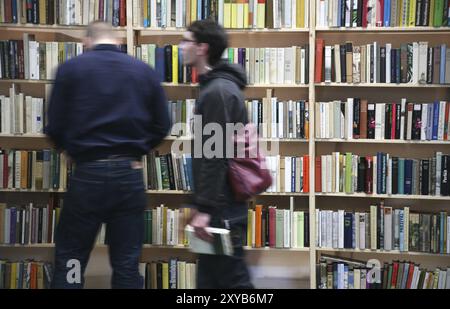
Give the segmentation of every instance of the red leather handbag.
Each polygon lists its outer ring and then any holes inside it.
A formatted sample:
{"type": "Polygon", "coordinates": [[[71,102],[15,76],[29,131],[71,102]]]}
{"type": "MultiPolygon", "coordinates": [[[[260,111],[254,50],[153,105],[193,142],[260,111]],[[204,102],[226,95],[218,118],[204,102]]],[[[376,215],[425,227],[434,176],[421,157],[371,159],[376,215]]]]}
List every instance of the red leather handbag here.
{"type": "Polygon", "coordinates": [[[229,167],[228,174],[229,180],[234,196],[237,201],[245,201],[250,198],[265,191],[272,183],[272,178],[270,172],[267,168],[265,162],[265,156],[258,150],[258,139],[256,127],[252,124],[247,124],[243,130],[238,131],[236,135],[234,135],[234,144],[236,151],[234,157],[229,159],[229,167]]]}

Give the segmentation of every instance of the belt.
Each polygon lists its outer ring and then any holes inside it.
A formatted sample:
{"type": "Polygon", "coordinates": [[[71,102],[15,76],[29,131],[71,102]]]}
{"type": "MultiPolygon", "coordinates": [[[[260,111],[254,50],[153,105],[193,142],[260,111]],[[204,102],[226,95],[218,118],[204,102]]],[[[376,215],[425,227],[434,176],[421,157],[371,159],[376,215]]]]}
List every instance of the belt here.
{"type": "Polygon", "coordinates": [[[127,160],[136,161],[140,161],[141,159],[141,158],[134,155],[114,154],[116,155],[109,155],[105,158],[96,160],[94,160],[98,162],[115,161],[120,161],[127,160]]]}

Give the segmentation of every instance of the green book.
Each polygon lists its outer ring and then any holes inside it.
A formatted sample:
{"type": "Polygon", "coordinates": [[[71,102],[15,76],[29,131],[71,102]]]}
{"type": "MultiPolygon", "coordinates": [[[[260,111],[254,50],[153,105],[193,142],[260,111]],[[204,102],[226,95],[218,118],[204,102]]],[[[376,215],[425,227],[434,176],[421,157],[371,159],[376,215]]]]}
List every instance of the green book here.
{"type": "Polygon", "coordinates": [[[391,285],[393,269],[393,264],[389,264],[388,268],[388,272],[386,285],[386,289],[391,289],[391,285]]]}
{"type": "Polygon", "coordinates": [[[352,193],[352,153],[347,152],[345,158],[345,192],[348,193],[352,193]]]}
{"type": "Polygon", "coordinates": [[[434,27],[438,27],[442,26],[443,22],[444,4],[444,0],[435,0],[434,11],[434,20],[433,25],[434,27]]]}

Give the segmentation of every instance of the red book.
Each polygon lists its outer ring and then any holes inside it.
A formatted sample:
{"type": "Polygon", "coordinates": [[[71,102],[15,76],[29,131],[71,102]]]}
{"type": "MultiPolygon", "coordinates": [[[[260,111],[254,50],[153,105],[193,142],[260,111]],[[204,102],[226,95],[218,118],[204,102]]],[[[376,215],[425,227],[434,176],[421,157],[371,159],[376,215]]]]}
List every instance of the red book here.
{"type": "Polygon", "coordinates": [[[198,75],[197,71],[195,67],[192,67],[192,75],[191,77],[192,83],[198,83],[198,75]]]}
{"type": "Polygon", "coordinates": [[[315,159],[315,192],[322,192],[321,183],[321,157],[319,156],[318,155],[315,159]]]}
{"type": "Polygon", "coordinates": [[[261,234],[262,228],[261,224],[262,220],[262,205],[256,205],[255,208],[255,246],[256,248],[260,248],[261,246],[261,241],[262,239],[261,234]]]}
{"type": "Polygon", "coordinates": [[[367,27],[367,22],[368,6],[368,0],[363,0],[362,15],[362,27],[365,28],[367,27]]]}
{"type": "Polygon", "coordinates": [[[408,276],[407,282],[406,289],[410,289],[412,284],[412,281],[414,273],[414,268],[415,266],[412,262],[409,267],[408,276]]]}
{"type": "Polygon", "coordinates": [[[126,0],[120,0],[119,9],[119,26],[122,26],[120,27],[126,26],[126,18],[127,20],[126,13],[126,0]]]}
{"type": "Polygon", "coordinates": [[[396,125],[396,104],[394,103],[395,104],[391,104],[392,109],[392,117],[391,134],[391,139],[395,139],[396,125]]]}
{"type": "Polygon", "coordinates": [[[303,158],[303,191],[304,193],[308,193],[309,191],[309,155],[304,155],[303,158]]]}
{"type": "Polygon", "coordinates": [[[323,67],[323,59],[324,51],[323,53],[324,45],[324,40],[322,39],[316,39],[316,50],[315,69],[315,83],[319,83],[322,82],[323,74],[322,75],[323,67]]]}
{"type": "Polygon", "coordinates": [[[391,289],[395,289],[397,281],[399,267],[399,263],[397,262],[393,262],[393,270],[391,284],[391,289]]]}

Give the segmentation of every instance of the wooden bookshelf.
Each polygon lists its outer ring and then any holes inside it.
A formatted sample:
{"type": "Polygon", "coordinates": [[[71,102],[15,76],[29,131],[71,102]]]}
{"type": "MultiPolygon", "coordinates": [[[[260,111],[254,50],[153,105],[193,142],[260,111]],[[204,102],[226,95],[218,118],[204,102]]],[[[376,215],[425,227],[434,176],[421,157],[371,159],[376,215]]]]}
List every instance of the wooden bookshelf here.
{"type": "MultiPolygon", "coordinates": [[[[315,104],[326,99],[338,99],[363,95],[369,99],[394,98],[398,100],[406,93],[411,100],[422,100],[432,95],[449,101],[450,84],[397,84],[375,83],[350,84],[346,83],[314,83],[315,65],[315,41],[317,36],[338,44],[349,40],[357,44],[373,41],[394,43],[398,40],[417,41],[429,41],[434,44],[439,41],[449,42],[450,27],[387,27],[365,28],[342,28],[316,27],[316,1],[310,1],[310,11],[309,28],[301,29],[227,29],[233,46],[270,47],[284,47],[309,43],[309,84],[257,84],[248,86],[255,98],[268,89],[275,89],[275,96],[296,99],[301,97],[309,102],[309,115],[310,135],[308,139],[279,139],[263,138],[262,141],[281,142],[284,147],[279,149],[293,155],[303,155],[307,145],[307,153],[310,157],[309,175],[310,193],[292,193],[278,192],[260,194],[267,200],[288,198],[295,199],[296,205],[304,206],[308,197],[310,236],[310,247],[282,249],[245,247],[245,250],[259,256],[262,253],[281,253],[295,263],[309,269],[309,288],[316,288],[316,264],[321,253],[360,255],[395,256],[434,258],[449,258],[449,254],[437,254],[418,252],[322,248],[316,247],[315,222],[315,209],[326,209],[330,204],[336,209],[350,209],[359,204],[359,200],[376,199],[384,199],[408,205],[408,201],[419,202],[424,205],[423,209],[430,205],[438,204],[437,208],[450,211],[449,205],[450,197],[442,196],[369,194],[361,193],[348,194],[344,193],[324,193],[314,192],[315,174],[314,157],[323,153],[322,146],[339,152],[345,147],[352,147],[359,150],[374,153],[385,145],[396,145],[406,155],[411,151],[433,153],[435,148],[445,149],[450,145],[449,141],[364,140],[320,139],[315,137],[315,104]]],[[[121,36],[125,36],[129,54],[133,55],[133,47],[140,45],[145,41],[172,44],[176,44],[181,36],[185,32],[185,28],[146,28],[132,25],[132,1],[127,1],[127,26],[114,28],[121,36]]],[[[63,33],[62,40],[78,36],[87,28],[83,26],[0,24],[3,40],[10,32],[21,33],[34,32],[63,33]]],[[[52,147],[44,134],[0,134],[0,146],[18,144],[24,149],[29,145],[34,149],[38,147],[52,147]]],[[[54,81],[47,80],[0,79],[0,90],[4,91],[13,83],[42,92],[42,97],[54,81]]],[[[184,84],[162,83],[171,97],[184,98],[197,92],[198,84],[184,84]]],[[[191,195],[191,192],[176,190],[146,190],[146,194],[155,198],[179,200],[191,195]]],[[[8,200],[10,195],[30,193],[45,194],[67,192],[60,190],[0,189],[0,193],[8,193],[8,200]]],[[[185,246],[159,246],[144,244],[144,251],[165,250],[178,252],[189,252],[185,246]]],[[[0,245],[6,251],[18,248],[41,249],[53,249],[55,244],[11,245],[0,245]]],[[[164,146],[176,140],[188,140],[188,138],[169,136],[165,140],[164,146]]],[[[107,248],[104,244],[95,248],[107,248]]],[[[281,261],[276,267],[284,267],[281,261]]]]}

